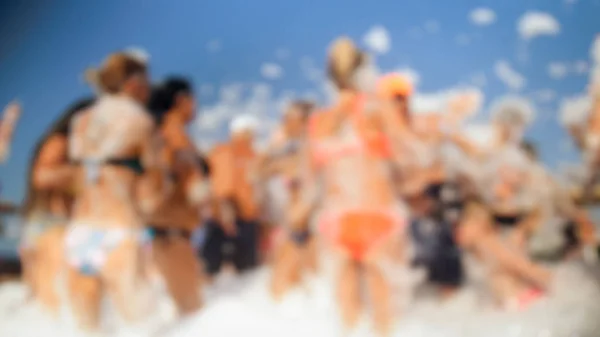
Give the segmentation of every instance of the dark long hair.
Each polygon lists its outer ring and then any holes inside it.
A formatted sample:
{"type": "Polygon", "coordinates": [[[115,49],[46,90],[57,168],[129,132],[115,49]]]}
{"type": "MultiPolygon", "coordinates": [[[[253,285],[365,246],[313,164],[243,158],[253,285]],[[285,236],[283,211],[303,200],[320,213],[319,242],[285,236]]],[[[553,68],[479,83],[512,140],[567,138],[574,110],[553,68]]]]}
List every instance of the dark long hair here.
{"type": "Polygon", "coordinates": [[[22,216],[29,216],[33,210],[34,211],[38,204],[44,201],[45,197],[45,193],[42,193],[36,189],[33,183],[33,174],[41,149],[52,136],[58,135],[66,137],[69,135],[71,122],[74,116],[79,112],[90,106],[95,102],[95,98],[91,97],[87,97],[76,101],[71,105],[67,109],[46,131],[34,146],[29,162],[27,177],[27,190],[22,209],[22,216]]]}
{"type": "Polygon", "coordinates": [[[148,110],[158,126],[159,126],[171,109],[175,106],[178,96],[182,94],[192,94],[193,90],[191,82],[184,78],[175,76],[171,76],[164,81],[164,82],[153,87],[151,96],[148,105],[148,110]]]}
{"type": "MultiPolygon", "coordinates": [[[[170,76],[162,83],[153,87],[151,96],[148,105],[148,110],[155,122],[157,126],[160,126],[167,115],[176,104],[178,96],[182,94],[187,95],[193,93],[193,87],[190,81],[182,77],[176,76],[170,76]]],[[[210,167],[207,160],[199,153],[197,153],[197,163],[204,175],[210,175],[210,167]]]]}

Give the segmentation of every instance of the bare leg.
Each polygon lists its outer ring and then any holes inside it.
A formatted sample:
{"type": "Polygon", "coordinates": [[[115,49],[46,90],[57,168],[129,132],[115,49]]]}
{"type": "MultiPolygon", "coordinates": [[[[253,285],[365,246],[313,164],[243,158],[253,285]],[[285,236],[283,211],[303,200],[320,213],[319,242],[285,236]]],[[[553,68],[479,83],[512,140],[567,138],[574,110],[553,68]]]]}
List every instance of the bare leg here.
{"type": "Polygon", "coordinates": [[[188,315],[200,309],[202,303],[200,293],[201,280],[200,277],[200,267],[192,247],[188,241],[183,239],[176,239],[169,241],[161,240],[153,242],[153,252],[154,262],[157,266],[166,283],[169,292],[176,304],[180,315],[188,315]]]}
{"type": "Polygon", "coordinates": [[[280,300],[286,291],[287,291],[296,283],[300,280],[301,257],[300,255],[299,248],[292,242],[286,239],[282,244],[278,251],[279,255],[275,257],[273,271],[271,286],[271,293],[275,300],[280,300]]]}
{"type": "Polygon", "coordinates": [[[492,229],[488,219],[480,214],[475,213],[468,214],[460,229],[460,244],[466,248],[472,249],[477,256],[491,263],[497,264],[501,268],[509,270],[539,287],[546,288],[550,281],[551,277],[550,272],[532,262],[520,252],[509,248],[505,244],[492,229]]]}
{"type": "Polygon", "coordinates": [[[547,288],[551,279],[551,273],[544,268],[537,265],[517,252],[510,250],[501,242],[499,238],[493,235],[481,236],[475,246],[483,255],[487,255],[503,268],[512,272],[526,280],[543,289],[547,288]]]}
{"type": "Polygon", "coordinates": [[[85,330],[92,331],[98,329],[99,325],[100,305],[102,292],[100,279],[94,277],[90,277],[80,274],[77,270],[69,269],[68,284],[71,304],[74,315],[80,327],[85,330]]]}
{"type": "Polygon", "coordinates": [[[59,304],[59,299],[56,287],[56,282],[59,274],[64,264],[63,249],[64,227],[55,227],[50,229],[40,237],[39,243],[40,261],[38,268],[39,299],[42,304],[54,314],[58,314],[59,304]]]}
{"type": "Polygon", "coordinates": [[[338,283],[337,287],[338,291],[338,299],[343,322],[346,328],[353,328],[358,321],[360,313],[362,308],[360,296],[360,279],[359,264],[348,258],[346,258],[342,261],[340,273],[338,277],[338,283]]]}
{"type": "Polygon", "coordinates": [[[500,270],[495,270],[490,273],[489,277],[489,281],[493,292],[494,292],[495,298],[501,306],[505,307],[511,299],[515,299],[519,294],[520,292],[524,290],[523,286],[514,276],[500,270]]]}
{"type": "Polygon", "coordinates": [[[149,282],[144,276],[143,261],[140,255],[141,251],[137,243],[133,240],[122,242],[121,246],[112,251],[102,270],[102,277],[106,284],[106,291],[111,298],[122,318],[128,323],[133,323],[142,317],[144,311],[151,308],[144,307],[150,303],[145,303],[147,299],[149,287],[149,282]]]}
{"type": "Polygon", "coordinates": [[[36,257],[37,253],[35,249],[31,248],[21,250],[20,254],[23,272],[22,273],[22,278],[24,283],[28,286],[29,290],[29,297],[33,299],[37,297],[38,290],[37,287],[37,280],[39,279],[36,275],[36,268],[37,266],[36,261],[36,257]]]}
{"type": "Polygon", "coordinates": [[[380,269],[376,264],[372,263],[366,267],[366,281],[373,308],[373,316],[377,333],[382,336],[387,336],[391,333],[392,321],[392,317],[391,288],[380,269]]]}
{"type": "Polygon", "coordinates": [[[316,238],[311,237],[308,242],[305,248],[303,253],[304,257],[304,265],[306,270],[314,273],[318,273],[318,247],[316,238]]]}

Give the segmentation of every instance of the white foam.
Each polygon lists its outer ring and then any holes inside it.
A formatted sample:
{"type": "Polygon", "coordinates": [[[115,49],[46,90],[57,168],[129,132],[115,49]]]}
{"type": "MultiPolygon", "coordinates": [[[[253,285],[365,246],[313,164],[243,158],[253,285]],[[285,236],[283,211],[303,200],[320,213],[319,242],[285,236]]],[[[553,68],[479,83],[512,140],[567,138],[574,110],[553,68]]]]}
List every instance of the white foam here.
{"type": "MultiPolygon", "coordinates": [[[[600,315],[600,282],[586,271],[581,264],[571,262],[556,267],[556,279],[551,296],[537,303],[525,312],[500,312],[482,302],[480,289],[472,284],[446,302],[441,303],[433,297],[420,296],[418,300],[398,313],[394,336],[415,337],[524,336],[536,337],[541,336],[593,335],[593,331],[600,331],[600,323],[597,319],[600,315]]],[[[239,276],[228,273],[221,275],[205,291],[206,305],[202,311],[182,322],[169,326],[156,335],[171,337],[202,336],[206,337],[251,336],[328,337],[341,335],[342,331],[335,304],[330,279],[326,277],[311,277],[306,280],[306,285],[293,290],[279,303],[273,302],[268,293],[269,270],[263,268],[255,272],[239,276]]],[[[22,304],[23,299],[26,294],[24,287],[18,283],[5,283],[0,288],[0,313],[2,321],[0,325],[0,336],[24,337],[46,335],[75,336],[72,331],[51,319],[34,304],[22,304]]],[[[359,325],[347,336],[372,336],[370,318],[365,314],[359,325]]],[[[142,336],[138,329],[137,336],[142,336]]]]}

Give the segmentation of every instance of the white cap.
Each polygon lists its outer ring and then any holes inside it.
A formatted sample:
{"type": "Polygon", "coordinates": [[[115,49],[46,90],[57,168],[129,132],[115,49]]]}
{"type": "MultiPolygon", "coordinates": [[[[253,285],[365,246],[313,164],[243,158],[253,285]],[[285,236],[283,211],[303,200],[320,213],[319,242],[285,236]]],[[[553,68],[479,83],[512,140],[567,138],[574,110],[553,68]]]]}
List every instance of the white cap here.
{"type": "Polygon", "coordinates": [[[231,120],[230,125],[230,133],[235,134],[246,131],[255,131],[258,129],[259,123],[257,119],[254,116],[246,114],[236,116],[231,120]]]}

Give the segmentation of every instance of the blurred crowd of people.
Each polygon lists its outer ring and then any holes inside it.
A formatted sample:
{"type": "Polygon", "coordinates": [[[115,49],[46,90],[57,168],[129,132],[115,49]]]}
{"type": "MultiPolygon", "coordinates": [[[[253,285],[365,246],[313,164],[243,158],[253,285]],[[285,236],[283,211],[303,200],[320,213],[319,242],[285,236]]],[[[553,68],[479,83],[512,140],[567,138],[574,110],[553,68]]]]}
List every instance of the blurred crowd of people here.
{"type": "MultiPolygon", "coordinates": [[[[54,313],[67,302],[82,329],[98,330],[102,317],[101,300],[108,295],[124,322],[133,324],[149,316],[160,293],[169,295],[182,317],[202,309],[202,287],[227,265],[242,273],[266,264],[272,271],[269,290],[276,301],[302,282],[307,274],[321,273],[324,257],[335,260],[336,272],[335,290],[343,323],[352,329],[364,308],[370,308],[376,332],[387,336],[395,319],[392,282],[397,271],[426,270],[427,282],[438,290],[441,301],[468,284],[466,256],[484,267],[486,287],[501,310],[522,310],[543,296],[552,296],[552,274],[541,261],[558,261],[580,255],[596,260],[598,243],[592,221],[567,187],[547,170],[537,156],[536,147],[524,139],[533,111],[517,97],[491,105],[488,123],[472,124],[469,119],[482,107],[480,94],[467,90],[453,94],[441,110],[416,114],[411,109],[414,87],[407,78],[394,73],[372,79],[368,71],[371,59],[346,37],[332,42],[327,59],[327,73],[337,92],[336,101],[326,108],[301,99],[291,103],[265,149],[254,148],[258,120],[246,114],[232,118],[229,139],[206,153],[200,152],[185,131],[197,112],[193,84],[181,76],[168,77],[156,85],[151,85],[148,60],[138,53],[125,51],[111,54],[100,67],[85,73],[96,95],[74,102],[36,144],[29,168],[21,251],[25,282],[33,297],[54,313]],[[60,297],[59,275],[66,275],[67,298],[60,297]]],[[[574,132],[589,171],[594,173],[600,162],[600,110],[596,100],[586,122],[574,132]]],[[[0,158],[6,153],[20,108],[11,104],[0,125],[0,158]]],[[[583,187],[593,185],[595,177],[590,173],[583,187]]]]}

